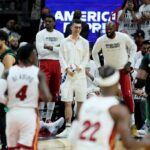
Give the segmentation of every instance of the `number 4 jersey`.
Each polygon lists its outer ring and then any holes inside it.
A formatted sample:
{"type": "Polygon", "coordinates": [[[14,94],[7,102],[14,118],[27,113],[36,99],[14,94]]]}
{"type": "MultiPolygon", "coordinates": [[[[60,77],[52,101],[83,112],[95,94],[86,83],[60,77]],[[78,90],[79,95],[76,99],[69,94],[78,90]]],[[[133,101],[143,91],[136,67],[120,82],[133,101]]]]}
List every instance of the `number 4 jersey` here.
{"type": "Polygon", "coordinates": [[[70,136],[70,140],[75,144],[76,148],[76,150],[88,150],[86,149],[93,150],[113,150],[115,142],[115,138],[116,132],[115,127],[115,123],[112,118],[109,112],[109,109],[113,106],[119,104],[118,100],[114,97],[100,97],[94,96],[88,100],[82,105],[81,110],[79,116],[79,120],[72,125],[72,129],[69,138],[70,136]]]}
{"type": "Polygon", "coordinates": [[[7,77],[8,85],[8,105],[7,103],[8,108],[17,107],[24,107],[33,108],[37,108],[38,104],[39,93],[38,84],[39,86],[39,81],[38,77],[39,69],[38,67],[32,65],[30,66],[24,67],[26,66],[20,67],[19,65],[15,65],[10,68],[8,78],[7,77]]]}

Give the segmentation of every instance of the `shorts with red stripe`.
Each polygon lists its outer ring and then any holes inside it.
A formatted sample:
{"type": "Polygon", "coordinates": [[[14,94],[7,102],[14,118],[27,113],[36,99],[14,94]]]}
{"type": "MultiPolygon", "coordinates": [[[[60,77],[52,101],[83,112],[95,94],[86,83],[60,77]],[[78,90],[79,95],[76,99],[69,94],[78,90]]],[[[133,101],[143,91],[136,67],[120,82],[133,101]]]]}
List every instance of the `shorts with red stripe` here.
{"type": "Polygon", "coordinates": [[[16,107],[18,108],[11,108],[6,115],[6,133],[8,149],[12,150],[16,148],[26,148],[34,150],[37,150],[37,145],[39,129],[39,118],[35,109],[33,108],[22,108],[16,107]]]}
{"type": "Polygon", "coordinates": [[[40,70],[44,72],[46,76],[48,86],[53,97],[53,101],[56,101],[59,95],[60,90],[61,74],[61,70],[59,60],[40,60],[39,63],[40,70]]]}

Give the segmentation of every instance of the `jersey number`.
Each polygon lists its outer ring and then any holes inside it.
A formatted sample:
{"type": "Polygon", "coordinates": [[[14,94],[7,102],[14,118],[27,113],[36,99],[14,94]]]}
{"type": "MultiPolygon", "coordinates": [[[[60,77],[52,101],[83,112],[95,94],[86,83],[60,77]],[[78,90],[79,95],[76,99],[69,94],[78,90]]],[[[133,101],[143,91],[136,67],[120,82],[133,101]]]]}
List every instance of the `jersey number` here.
{"type": "Polygon", "coordinates": [[[27,85],[23,85],[25,86],[21,87],[21,89],[17,92],[16,97],[20,99],[22,101],[27,97],[26,94],[28,86],[27,85]]]}
{"type": "Polygon", "coordinates": [[[82,132],[80,134],[80,139],[83,140],[88,140],[94,142],[96,142],[97,139],[95,137],[96,132],[97,133],[100,128],[100,126],[101,126],[99,122],[97,122],[93,124],[89,121],[85,121],[83,124],[84,128],[82,132]],[[89,137],[86,137],[85,133],[88,131],[90,130],[90,132],[91,132],[89,137]]]}

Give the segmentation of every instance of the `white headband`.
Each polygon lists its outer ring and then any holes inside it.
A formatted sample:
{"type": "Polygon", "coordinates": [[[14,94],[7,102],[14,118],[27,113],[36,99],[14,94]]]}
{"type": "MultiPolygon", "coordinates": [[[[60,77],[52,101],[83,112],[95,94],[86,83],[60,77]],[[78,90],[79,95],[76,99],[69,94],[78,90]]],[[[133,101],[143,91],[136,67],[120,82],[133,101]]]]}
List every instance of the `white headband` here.
{"type": "Polygon", "coordinates": [[[120,77],[120,75],[118,71],[114,71],[116,72],[114,74],[110,76],[105,78],[99,77],[95,79],[95,82],[99,85],[103,87],[106,87],[111,86],[115,84],[119,81],[120,77]]]}
{"type": "Polygon", "coordinates": [[[0,79],[4,71],[4,66],[0,61],[0,79]]]}

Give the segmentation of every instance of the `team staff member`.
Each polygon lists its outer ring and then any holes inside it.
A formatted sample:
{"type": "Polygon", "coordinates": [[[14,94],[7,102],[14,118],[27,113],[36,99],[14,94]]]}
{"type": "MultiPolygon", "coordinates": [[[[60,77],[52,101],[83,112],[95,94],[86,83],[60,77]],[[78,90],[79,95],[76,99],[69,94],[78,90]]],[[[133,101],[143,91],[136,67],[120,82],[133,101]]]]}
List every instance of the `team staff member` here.
{"type": "MultiPolygon", "coordinates": [[[[55,23],[55,17],[51,15],[47,15],[49,16],[45,16],[45,29],[42,30],[37,33],[36,38],[36,46],[38,54],[39,64],[40,69],[44,72],[47,78],[47,83],[51,92],[53,96],[53,102],[49,103],[47,103],[47,110],[46,119],[47,121],[50,120],[54,109],[55,103],[54,103],[57,99],[59,95],[60,89],[61,70],[60,68],[59,55],[60,47],[60,43],[63,38],[63,34],[60,32],[54,29],[55,23]]],[[[44,109],[44,104],[42,101],[40,104],[40,109],[44,109]]]]}
{"type": "Polygon", "coordinates": [[[46,79],[44,75],[39,69],[38,67],[34,66],[36,59],[36,52],[34,46],[30,44],[28,44],[24,46],[20,48],[19,48],[17,56],[18,60],[18,65],[12,66],[7,73],[6,71],[4,75],[4,76],[7,81],[8,89],[7,87],[8,93],[8,101],[7,106],[9,110],[7,113],[6,118],[6,133],[7,137],[8,149],[27,150],[37,150],[38,130],[39,125],[39,121],[37,113],[38,104],[39,90],[42,92],[46,100],[51,101],[52,97],[50,93],[46,83],[46,79]],[[33,91],[34,88],[34,93],[33,91]]]}
{"type": "Polygon", "coordinates": [[[100,63],[98,55],[99,52],[102,51],[104,58],[104,63],[113,67],[118,70],[119,70],[120,74],[120,81],[121,89],[123,96],[124,99],[132,115],[132,124],[134,124],[134,104],[131,87],[131,81],[129,71],[130,73],[130,67],[134,57],[136,50],[136,46],[131,38],[127,35],[123,33],[117,32],[116,31],[116,27],[114,23],[112,22],[108,22],[106,25],[106,35],[101,36],[103,37],[98,38],[93,48],[92,54],[93,58],[96,63],[98,67],[100,67],[100,63]]]}

